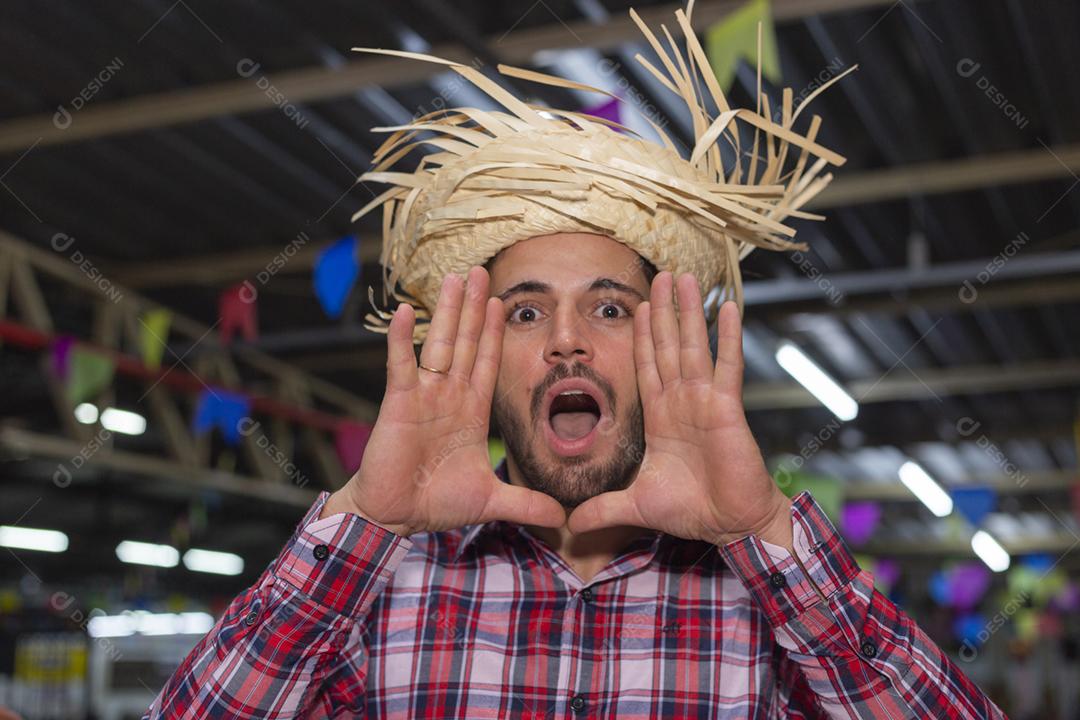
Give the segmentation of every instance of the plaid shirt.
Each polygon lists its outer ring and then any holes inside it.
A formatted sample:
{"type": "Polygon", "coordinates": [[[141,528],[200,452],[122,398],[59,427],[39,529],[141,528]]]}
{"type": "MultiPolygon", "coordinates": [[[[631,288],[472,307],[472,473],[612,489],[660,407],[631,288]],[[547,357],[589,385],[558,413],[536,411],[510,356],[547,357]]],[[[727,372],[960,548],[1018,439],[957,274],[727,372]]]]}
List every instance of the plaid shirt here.
{"type": "Polygon", "coordinates": [[[349,513],[318,519],[328,494],[320,495],[284,549],[253,586],[235,598],[213,629],[198,643],[157,697],[146,717],[189,718],[615,718],[633,720],[652,718],[1001,718],[1005,717],[912,621],[873,587],[871,574],[860,570],[835,529],[807,493],[795,497],[792,509],[796,556],[752,536],[719,548],[655,532],[638,538],[586,585],[556,553],[515,524],[498,521],[457,530],[402,537],[349,513]]]}

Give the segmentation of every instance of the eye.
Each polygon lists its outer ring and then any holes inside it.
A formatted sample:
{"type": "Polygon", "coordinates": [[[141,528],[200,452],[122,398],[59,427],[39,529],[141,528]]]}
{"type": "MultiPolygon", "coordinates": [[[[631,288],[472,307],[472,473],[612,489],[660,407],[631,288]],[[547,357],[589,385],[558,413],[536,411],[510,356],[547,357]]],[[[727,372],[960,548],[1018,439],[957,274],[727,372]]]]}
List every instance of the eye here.
{"type": "Polygon", "coordinates": [[[540,313],[538,309],[533,306],[521,304],[514,307],[511,311],[508,317],[508,322],[519,324],[525,324],[533,322],[539,319],[540,313]]]}
{"type": "Polygon", "coordinates": [[[630,316],[630,312],[626,305],[618,301],[603,301],[597,305],[596,311],[602,319],[615,320],[630,316]]]}

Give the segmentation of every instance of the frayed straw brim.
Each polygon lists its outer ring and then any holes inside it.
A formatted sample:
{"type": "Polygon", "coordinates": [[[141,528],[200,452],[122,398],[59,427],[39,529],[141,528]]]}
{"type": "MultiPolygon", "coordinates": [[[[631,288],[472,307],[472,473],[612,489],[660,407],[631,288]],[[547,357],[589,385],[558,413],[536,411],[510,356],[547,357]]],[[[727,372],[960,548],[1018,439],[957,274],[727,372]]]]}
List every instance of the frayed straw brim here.
{"type": "MultiPolygon", "coordinates": [[[[794,108],[791,88],[783,89],[780,123],[773,122],[767,96],[762,95],[758,68],[758,110],[732,109],[718,85],[690,23],[689,11],[675,14],[687,42],[684,55],[665,26],[661,26],[669,45],[666,49],[633,10],[629,12],[661,60],[663,72],[638,54],[635,59],[687,105],[697,139],[688,159],[681,156],[665,132],[650,121],[663,144],[646,141],[620,125],[586,114],[531,105],[517,98],[476,69],[430,56],[394,50],[353,48],[358,51],[444,64],[501,105],[507,112],[457,108],[427,114],[403,126],[372,128],[391,135],[375,153],[373,168],[359,178],[392,186],[354,214],[354,221],[381,205],[383,210],[384,305],[389,295],[417,306],[416,343],[423,340],[446,273],[464,274],[518,240],[560,232],[596,232],[624,243],[661,270],[694,273],[702,289],[723,286],[707,313],[728,297],[743,305],[739,261],[756,247],[771,250],[806,249],[791,240],[796,232],[783,221],[790,217],[822,219],[798,210],[832,180],[824,167],[844,164],[844,158],[816,142],[821,120],[814,115],[804,136],[791,129],[810,100],[854,67],[819,88],[794,108]],[[437,149],[423,158],[415,172],[393,172],[393,165],[421,144],[437,149]],[[737,122],[753,127],[754,140],[748,164],[743,162],[737,122]],[[730,144],[738,159],[725,175],[719,145],[721,139],[730,144]],[[702,82],[719,113],[714,117],[705,109],[702,82]]],[[[502,75],[558,86],[611,94],[557,77],[500,65],[502,75]]],[[[374,313],[365,317],[368,328],[384,333],[391,315],[377,306],[369,288],[374,313]]]]}

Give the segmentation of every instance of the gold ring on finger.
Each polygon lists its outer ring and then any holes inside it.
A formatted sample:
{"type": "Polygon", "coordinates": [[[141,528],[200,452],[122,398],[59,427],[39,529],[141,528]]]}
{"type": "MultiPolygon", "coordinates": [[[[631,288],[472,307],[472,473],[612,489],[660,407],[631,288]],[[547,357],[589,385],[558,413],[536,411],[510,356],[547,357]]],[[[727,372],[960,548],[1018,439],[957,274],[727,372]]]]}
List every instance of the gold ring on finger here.
{"type": "Polygon", "coordinates": [[[423,364],[419,364],[419,368],[435,373],[445,375],[449,372],[445,370],[441,370],[431,367],[427,366],[423,364]]]}

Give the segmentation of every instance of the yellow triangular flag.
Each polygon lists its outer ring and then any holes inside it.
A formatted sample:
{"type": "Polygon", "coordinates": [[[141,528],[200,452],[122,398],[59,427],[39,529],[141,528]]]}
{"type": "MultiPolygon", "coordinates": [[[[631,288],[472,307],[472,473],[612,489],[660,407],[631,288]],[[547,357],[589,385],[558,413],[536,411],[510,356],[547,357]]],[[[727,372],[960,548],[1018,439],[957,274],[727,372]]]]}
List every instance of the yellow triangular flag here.
{"type": "Polygon", "coordinates": [[[149,367],[156,369],[160,367],[163,354],[167,346],[168,335],[172,317],[171,311],[164,309],[154,309],[143,314],[140,319],[139,336],[140,353],[144,363],[149,367]]]}
{"type": "Polygon", "coordinates": [[[705,34],[707,54],[714,73],[722,89],[729,90],[734,79],[739,60],[744,58],[754,66],[760,61],[762,75],[775,84],[779,83],[781,78],[779,57],[771,10],[770,0],[751,0],[743,6],[709,28],[705,34]],[[760,21],[762,27],[761,44],[761,58],[758,57],[758,25],[760,21]]]}

